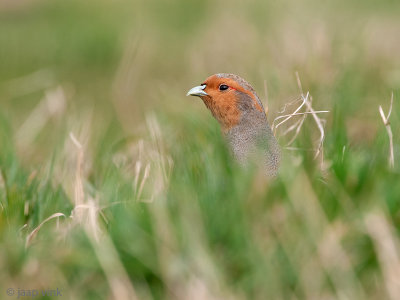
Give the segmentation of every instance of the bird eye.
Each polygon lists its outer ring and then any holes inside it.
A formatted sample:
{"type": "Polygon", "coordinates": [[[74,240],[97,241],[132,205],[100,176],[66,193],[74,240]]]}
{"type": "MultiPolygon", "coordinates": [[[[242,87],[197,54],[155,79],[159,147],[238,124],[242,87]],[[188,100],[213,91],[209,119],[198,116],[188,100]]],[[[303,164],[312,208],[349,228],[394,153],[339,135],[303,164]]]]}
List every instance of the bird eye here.
{"type": "Polygon", "coordinates": [[[226,86],[228,85],[222,84],[219,86],[219,90],[223,91],[221,90],[226,90],[230,87],[226,86]]]}

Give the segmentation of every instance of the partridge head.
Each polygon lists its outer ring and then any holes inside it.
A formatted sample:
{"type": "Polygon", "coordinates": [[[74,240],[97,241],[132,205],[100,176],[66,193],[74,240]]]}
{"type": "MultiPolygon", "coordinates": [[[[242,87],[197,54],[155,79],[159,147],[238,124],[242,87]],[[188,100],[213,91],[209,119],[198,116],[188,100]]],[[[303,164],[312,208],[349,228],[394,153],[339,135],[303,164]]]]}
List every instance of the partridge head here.
{"type": "Polygon", "coordinates": [[[245,164],[250,160],[258,164],[264,164],[268,176],[275,176],[279,167],[280,157],[280,148],[270,128],[262,103],[251,85],[239,76],[232,74],[220,73],[208,77],[201,85],[193,87],[186,95],[197,96],[201,98],[216,120],[220,123],[222,131],[226,137],[231,147],[233,154],[240,163],[245,164]]]}

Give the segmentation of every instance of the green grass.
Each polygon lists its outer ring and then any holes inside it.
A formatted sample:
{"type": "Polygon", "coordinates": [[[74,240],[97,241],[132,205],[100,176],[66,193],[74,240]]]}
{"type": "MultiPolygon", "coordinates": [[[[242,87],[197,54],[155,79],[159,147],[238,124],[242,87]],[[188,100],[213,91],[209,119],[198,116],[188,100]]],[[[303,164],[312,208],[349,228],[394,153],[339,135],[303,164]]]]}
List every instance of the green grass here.
{"type": "MultiPolygon", "coordinates": [[[[17,6],[0,4],[0,299],[13,299],[5,294],[8,288],[31,290],[61,289],[66,299],[398,299],[397,273],[400,266],[400,205],[399,128],[400,46],[398,12],[400,7],[395,1],[381,1],[379,6],[371,1],[320,3],[316,1],[267,3],[257,1],[224,3],[220,1],[172,1],[168,4],[157,1],[120,1],[38,1],[17,6]],[[311,93],[315,110],[330,110],[319,117],[326,119],[323,163],[314,157],[319,135],[315,123],[309,115],[291,150],[284,148],[280,175],[274,180],[265,180],[257,167],[242,169],[232,160],[218,126],[199,99],[185,98],[186,91],[212,73],[231,72],[244,76],[264,99],[263,80],[268,84],[270,124],[285,104],[300,96],[295,75],[296,70],[300,74],[303,90],[311,93]],[[388,166],[389,140],[378,111],[379,104],[387,113],[392,90],[394,94],[394,108],[390,119],[394,137],[395,168],[388,166]],[[64,215],[43,222],[57,212],[64,215]],[[81,148],[72,140],[70,133],[82,144],[81,148]]],[[[282,128],[276,132],[283,147],[289,140],[282,128]]]]}

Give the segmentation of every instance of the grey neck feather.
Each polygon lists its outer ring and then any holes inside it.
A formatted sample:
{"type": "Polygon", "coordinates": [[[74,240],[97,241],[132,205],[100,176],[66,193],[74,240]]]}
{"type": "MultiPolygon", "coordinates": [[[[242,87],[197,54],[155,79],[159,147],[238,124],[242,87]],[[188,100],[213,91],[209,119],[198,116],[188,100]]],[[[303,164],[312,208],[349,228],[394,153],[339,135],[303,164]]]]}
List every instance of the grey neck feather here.
{"type": "Polygon", "coordinates": [[[272,176],[276,175],[279,165],[281,154],[279,145],[276,140],[268,123],[265,113],[260,111],[253,107],[249,109],[248,105],[250,105],[251,101],[243,101],[239,104],[239,108],[242,112],[240,121],[238,125],[231,128],[226,135],[232,149],[234,155],[240,163],[245,164],[250,159],[254,160],[255,163],[263,163],[267,171],[267,175],[272,176]]]}

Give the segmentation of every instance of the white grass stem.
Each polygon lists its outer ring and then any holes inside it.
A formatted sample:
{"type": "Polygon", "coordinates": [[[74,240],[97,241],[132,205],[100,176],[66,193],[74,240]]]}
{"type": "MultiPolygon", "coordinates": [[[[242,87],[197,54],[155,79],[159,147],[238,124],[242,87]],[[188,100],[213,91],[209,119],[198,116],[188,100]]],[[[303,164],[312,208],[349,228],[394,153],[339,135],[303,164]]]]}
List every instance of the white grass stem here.
{"type": "MultiPolygon", "coordinates": [[[[309,112],[311,111],[305,112],[295,113],[279,116],[274,120],[276,120],[284,118],[289,116],[293,116],[309,114],[318,113],[328,113],[331,111],[327,111],[323,110],[325,111],[319,111],[309,112]]],[[[277,125],[278,126],[280,123],[277,125]]]]}
{"type": "Polygon", "coordinates": [[[387,117],[385,115],[383,111],[382,106],[379,106],[379,111],[385,127],[387,131],[389,139],[389,167],[393,169],[394,167],[394,158],[393,135],[389,119],[392,111],[393,103],[393,93],[392,91],[391,98],[391,99],[389,111],[387,117]]]}
{"type": "Polygon", "coordinates": [[[33,239],[37,234],[43,225],[49,221],[55,218],[61,217],[67,217],[62,213],[55,213],[53,214],[42,222],[27,236],[25,245],[26,249],[31,243],[33,239]]]}
{"type": "Polygon", "coordinates": [[[307,92],[307,95],[305,99],[303,97],[303,101],[300,105],[293,113],[286,116],[284,117],[286,118],[275,126],[274,125],[274,124],[278,117],[274,120],[272,126],[272,130],[275,130],[281,125],[287,121],[294,115],[299,112],[301,108],[305,105],[305,103],[307,100],[309,94],[307,92]]]}
{"type": "Polygon", "coordinates": [[[287,146],[291,145],[295,140],[300,132],[300,131],[305,120],[307,115],[306,114],[298,121],[300,121],[299,125],[297,127],[294,135],[290,141],[288,142],[287,146]]]}
{"type": "Polygon", "coordinates": [[[144,186],[145,183],[149,177],[150,169],[150,164],[148,163],[145,168],[142,180],[141,181],[138,192],[137,193],[137,200],[139,200],[141,196],[144,186]]]}
{"type": "Polygon", "coordinates": [[[288,103],[284,104],[283,109],[282,107],[281,111],[278,111],[278,114],[281,114],[285,112],[288,106],[291,106],[302,100],[301,97],[296,97],[296,99],[288,103]]]}
{"type": "Polygon", "coordinates": [[[320,154],[322,149],[324,140],[325,138],[325,134],[322,122],[320,118],[317,115],[316,110],[315,112],[311,105],[307,100],[306,103],[308,109],[311,113],[315,121],[320,132],[320,139],[319,143],[315,156],[315,158],[320,154]]]}
{"type": "MultiPolygon", "coordinates": [[[[83,204],[84,202],[84,192],[83,187],[82,170],[83,160],[84,154],[82,145],[74,135],[71,131],[69,135],[72,141],[78,149],[78,154],[76,170],[76,174],[74,190],[74,195],[75,207],[79,207],[78,206],[83,204]]],[[[77,220],[81,222],[83,216],[81,213],[77,213],[76,216],[77,220]]]]}
{"type": "MultiPolygon", "coordinates": [[[[313,108],[311,104],[312,100],[311,96],[309,102],[308,100],[307,102],[309,93],[307,91],[307,94],[305,98],[304,95],[300,78],[299,74],[296,70],[296,77],[299,89],[301,93],[301,97],[302,97],[307,107],[307,110],[310,111],[315,121],[320,132],[320,138],[318,147],[314,158],[318,157],[318,156],[321,152],[323,148],[323,144],[325,136],[324,128],[321,120],[317,115],[316,111],[313,108]]],[[[321,164],[323,161],[323,152],[321,155],[322,159],[321,164]]]]}
{"type": "Polygon", "coordinates": [[[400,259],[399,255],[400,245],[395,229],[389,219],[381,212],[377,211],[378,212],[372,212],[364,217],[364,221],[367,231],[372,239],[381,267],[384,280],[384,284],[388,293],[388,299],[395,300],[400,299],[400,284],[399,280],[400,276],[400,259]]]}

